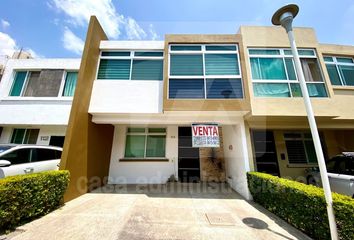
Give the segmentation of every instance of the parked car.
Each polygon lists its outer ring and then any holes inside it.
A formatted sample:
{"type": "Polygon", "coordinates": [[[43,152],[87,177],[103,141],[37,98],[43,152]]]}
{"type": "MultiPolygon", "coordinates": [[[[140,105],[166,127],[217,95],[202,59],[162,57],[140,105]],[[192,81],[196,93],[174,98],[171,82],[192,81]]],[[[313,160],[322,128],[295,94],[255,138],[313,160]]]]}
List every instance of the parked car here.
{"type": "MultiPolygon", "coordinates": [[[[343,152],[343,153],[334,157],[328,161],[326,163],[329,180],[332,192],[335,192],[353,197],[354,199],[354,152],[343,152]]],[[[318,168],[313,168],[308,171],[307,181],[309,185],[310,184],[318,186],[322,186],[321,181],[319,170],[318,168]]]]}
{"type": "Polygon", "coordinates": [[[25,174],[33,173],[51,170],[57,170],[59,166],[62,150],[62,148],[58,147],[50,146],[28,145],[4,144],[0,144],[0,178],[3,178],[9,176],[25,174]]]}

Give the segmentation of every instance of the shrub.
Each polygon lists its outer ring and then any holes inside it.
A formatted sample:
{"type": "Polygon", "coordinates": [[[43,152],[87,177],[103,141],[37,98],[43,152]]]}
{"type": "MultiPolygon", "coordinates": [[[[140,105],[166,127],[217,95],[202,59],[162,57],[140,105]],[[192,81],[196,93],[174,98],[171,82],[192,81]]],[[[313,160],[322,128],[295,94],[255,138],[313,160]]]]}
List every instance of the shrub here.
{"type": "Polygon", "coordinates": [[[69,171],[49,171],[39,173],[24,175],[13,176],[0,179],[0,229],[2,231],[11,229],[23,223],[40,216],[44,215],[60,206],[62,200],[69,181],[69,171]]]}
{"type": "MultiPolygon", "coordinates": [[[[247,175],[249,189],[255,201],[270,211],[286,221],[295,227],[301,230],[313,238],[318,239],[330,239],[329,225],[327,216],[326,204],[323,189],[310,185],[308,185],[262,173],[254,172],[249,172],[247,175]]],[[[346,239],[350,240],[354,239],[354,200],[349,197],[339,194],[333,193],[333,206],[335,214],[339,237],[342,240],[346,239]]]]}

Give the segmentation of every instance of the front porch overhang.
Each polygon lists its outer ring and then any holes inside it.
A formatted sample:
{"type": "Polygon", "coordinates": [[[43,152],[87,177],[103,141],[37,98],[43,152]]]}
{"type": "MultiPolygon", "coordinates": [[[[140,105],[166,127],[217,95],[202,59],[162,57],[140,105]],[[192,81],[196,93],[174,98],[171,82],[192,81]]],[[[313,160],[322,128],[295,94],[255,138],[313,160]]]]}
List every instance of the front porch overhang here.
{"type": "Polygon", "coordinates": [[[97,124],[161,124],[189,124],[197,122],[213,122],[226,125],[233,124],[243,121],[243,116],[249,112],[247,111],[166,111],[162,113],[154,113],[150,114],[140,113],[92,113],[92,121],[97,124]]]}

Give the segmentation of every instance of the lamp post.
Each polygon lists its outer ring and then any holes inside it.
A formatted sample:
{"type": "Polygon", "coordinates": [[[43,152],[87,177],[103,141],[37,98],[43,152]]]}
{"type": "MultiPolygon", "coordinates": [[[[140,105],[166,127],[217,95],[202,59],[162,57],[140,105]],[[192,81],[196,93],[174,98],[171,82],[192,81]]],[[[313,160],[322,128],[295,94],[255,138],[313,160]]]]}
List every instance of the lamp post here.
{"type": "Polygon", "coordinates": [[[310,99],[306,85],[305,79],[303,71],[297,49],[293,32],[292,25],[293,20],[296,16],[298,14],[299,8],[296,4],[289,4],[277,10],[274,14],[272,18],[272,23],[275,25],[280,25],[284,27],[288,35],[290,43],[296,70],[300,85],[301,90],[305,105],[308,119],[315,148],[318,163],[320,170],[321,179],[327,205],[327,210],[330,229],[331,236],[332,240],[337,240],[338,236],[335,219],[333,208],[333,202],[329,182],[328,176],[323,153],[319,135],[313,111],[310,99]]]}

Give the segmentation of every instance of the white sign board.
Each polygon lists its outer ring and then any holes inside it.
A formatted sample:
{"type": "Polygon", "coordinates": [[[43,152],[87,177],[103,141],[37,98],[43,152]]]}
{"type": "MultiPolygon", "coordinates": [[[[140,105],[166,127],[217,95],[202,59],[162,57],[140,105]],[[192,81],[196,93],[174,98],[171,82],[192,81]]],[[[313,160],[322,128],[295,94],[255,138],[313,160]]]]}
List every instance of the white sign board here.
{"type": "Polygon", "coordinates": [[[195,147],[219,147],[220,145],[219,135],[218,124],[192,124],[192,146],[195,147]]]}

